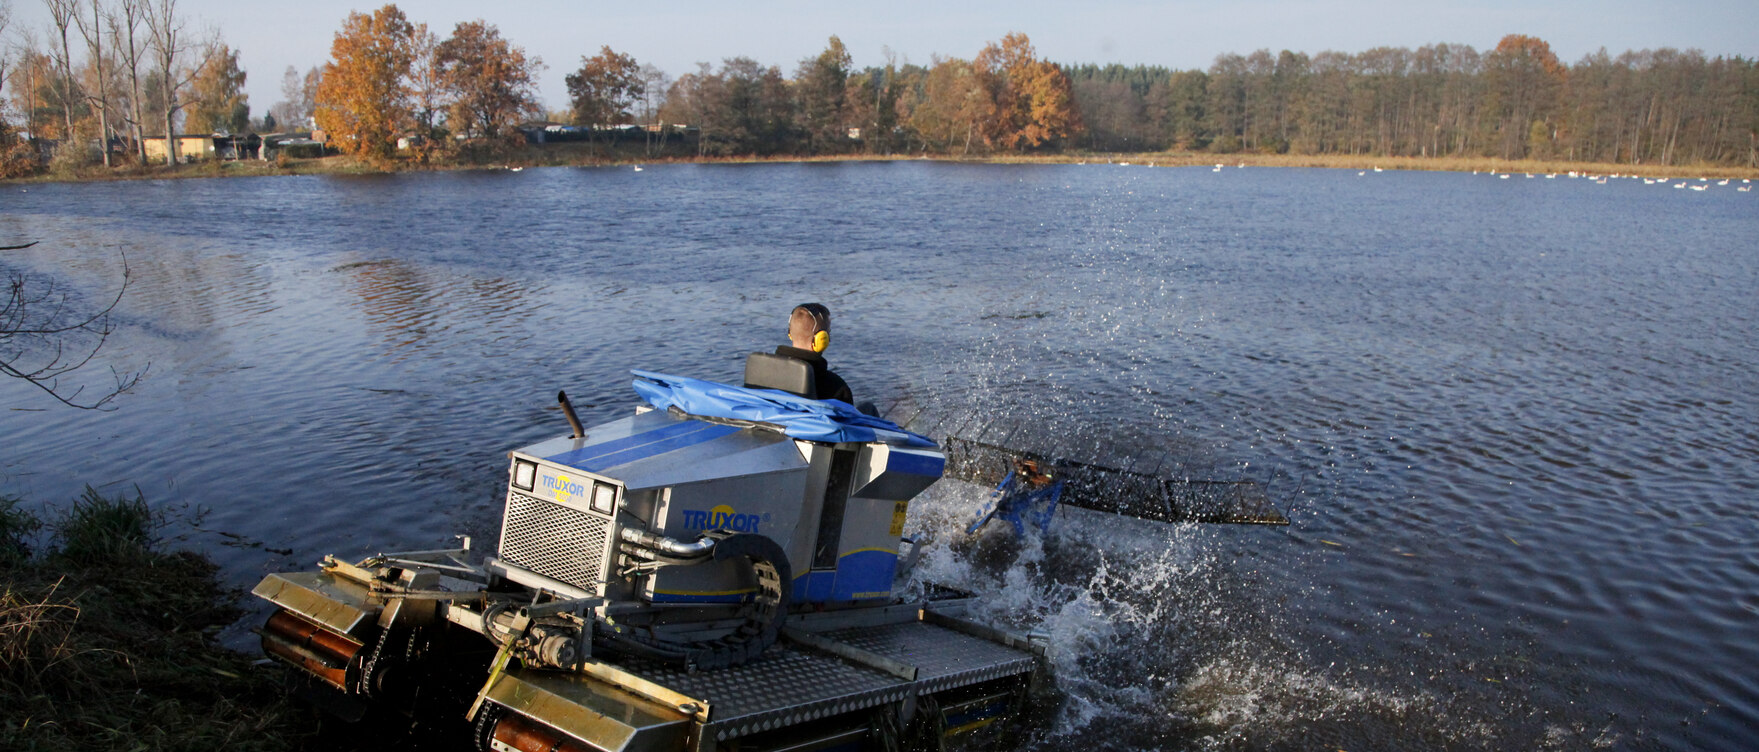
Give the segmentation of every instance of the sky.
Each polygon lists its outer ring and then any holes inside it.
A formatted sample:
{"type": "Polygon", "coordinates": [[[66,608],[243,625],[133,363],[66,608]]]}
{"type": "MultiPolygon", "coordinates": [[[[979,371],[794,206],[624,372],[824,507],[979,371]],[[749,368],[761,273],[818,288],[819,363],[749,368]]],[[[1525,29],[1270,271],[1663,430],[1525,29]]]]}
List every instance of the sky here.
{"type": "MultiPolygon", "coordinates": [[[[1525,34],[1546,40],[1560,59],[1570,64],[1604,47],[1611,53],[1659,47],[1698,48],[1710,56],[1759,57],[1759,0],[1558,0],[1551,2],[1508,0],[1338,0],[1149,1],[1145,0],[894,0],[890,3],[750,0],[585,1],[498,3],[435,0],[398,3],[410,20],[424,23],[444,38],[458,22],[481,19],[498,27],[503,37],[543,60],[538,93],[547,110],[566,109],[565,77],[604,45],[675,76],[733,57],[749,57],[791,76],[802,59],[819,54],[832,34],[843,40],[857,68],[885,64],[888,51],[898,63],[930,64],[934,56],[968,58],[1009,32],[1027,33],[1041,58],[1060,63],[1141,64],[1204,70],[1221,54],[1270,50],[1358,52],[1381,46],[1415,48],[1434,43],[1463,43],[1487,52],[1506,34],[1525,34]]],[[[328,0],[273,5],[235,0],[177,0],[192,28],[216,30],[239,53],[254,118],[282,99],[281,81],[288,65],[303,71],[326,61],[333,36],[350,11],[370,12],[381,4],[328,0]]],[[[11,31],[29,27],[46,39],[49,17],[41,0],[0,0],[12,13],[11,31]]]]}

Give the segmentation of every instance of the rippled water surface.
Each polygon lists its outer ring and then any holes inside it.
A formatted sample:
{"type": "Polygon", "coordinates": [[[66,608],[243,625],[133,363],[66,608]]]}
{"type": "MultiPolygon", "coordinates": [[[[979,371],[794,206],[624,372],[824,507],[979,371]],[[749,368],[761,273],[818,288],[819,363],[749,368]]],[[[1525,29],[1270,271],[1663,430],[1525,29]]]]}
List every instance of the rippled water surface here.
{"type": "Polygon", "coordinates": [[[1031,745],[1128,748],[1751,748],[1759,738],[1759,302],[1759,200],[1730,186],[1687,192],[1639,182],[1354,171],[895,163],[533,170],[346,178],[277,178],[0,187],[0,245],[40,239],[30,250],[0,252],[0,264],[97,298],[130,276],[113,337],[84,377],[100,390],[110,369],[150,368],[144,384],[105,414],[62,409],[17,380],[0,380],[0,488],[40,505],[70,499],[83,484],[142,491],[156,506],[205,508],[197,529],[172,531],[218,558],[238,585],[323,556],[445,544],[453,532],[494,539],[504,451],[565,430],[553,394],[566,388],[589,423],[625,414],[631,366],[732,381],[746,352],[779,344],[791,305],[821,299],[836,313],[831,359],[861,397],[979,421],[1030,421],[1050,440],[1107,439],[1120,455],[1168,454],[1198,472],[1259,480],[1294,521],[1289,528],[1169,526],[1068,512],[1051,532],[1016,545],[1000,534],[959,540],[982,490],[943,482],[912,508],[911,529],[936,537],[919,578],[956,579],[982,591],[985,619],[1051,631],[1061,705],[1031,745]]]}

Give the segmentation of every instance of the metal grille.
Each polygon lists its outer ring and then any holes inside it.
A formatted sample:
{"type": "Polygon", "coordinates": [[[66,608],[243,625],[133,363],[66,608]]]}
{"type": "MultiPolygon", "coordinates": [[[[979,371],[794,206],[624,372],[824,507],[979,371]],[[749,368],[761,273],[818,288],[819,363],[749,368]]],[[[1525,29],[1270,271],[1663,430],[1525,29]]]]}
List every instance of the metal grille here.
{"type": "Polygon", "coordinates": [[[610,520],[515,492],[510,492],[504,518],[499,557],[504,561],[530,571],[594,593],[599,591],[610,520]]]}

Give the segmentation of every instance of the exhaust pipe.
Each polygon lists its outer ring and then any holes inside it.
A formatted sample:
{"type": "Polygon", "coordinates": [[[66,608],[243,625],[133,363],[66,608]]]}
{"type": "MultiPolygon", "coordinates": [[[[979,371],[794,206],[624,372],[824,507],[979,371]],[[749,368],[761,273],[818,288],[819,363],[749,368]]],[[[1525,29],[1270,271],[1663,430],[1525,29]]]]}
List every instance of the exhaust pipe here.
{"type": "Polygon", "coordinates": [[[558,391],[558,402],[573,432],[570,438],[582,438],[585,434],[581,423],[574,409],[568,399],[564,391],[558,391]]]}

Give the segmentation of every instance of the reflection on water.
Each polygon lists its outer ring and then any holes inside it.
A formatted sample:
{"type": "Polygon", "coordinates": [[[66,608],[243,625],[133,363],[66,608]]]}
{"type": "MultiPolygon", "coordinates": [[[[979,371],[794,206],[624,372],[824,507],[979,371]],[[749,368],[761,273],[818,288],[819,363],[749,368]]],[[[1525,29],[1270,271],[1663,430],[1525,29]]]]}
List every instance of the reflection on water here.
{"type": "Polygon", "coordinates": [[[0,382],[0,489],[42,501],[69,498],[87,481],[210,511],[189,541],[213,552],[238,584],[330,554],[435,546],[457,532],[494,540],[503,451],[563,431],[553,393],[565,387],[589,423],[625,414],[630,366],[732,380],[745,352],[779,345],[786,310],[819,299],[837,315],[831,359],[859,395],[972,425],[1036,425],[1030,440],[1102,447],[1126,461],[1153,457],[1194,476],[1248,477],[1265,485],[1295,521],[1288,529],[1162,526],[1069,512],[1052,532],[1018,547],[992,536],[958,540],[981,490],[943,483],[911,509],[911,530],[935,536],[920,576],[973,584],[995,622],[1050,630],[1062,703],[1031,743],[1038,748],[1541,748],[1748,747],[1759,724],[1759,648],[1750,637],[1759,609],[1759,434],[1755,428],[1759,269],[1759,215],[1748,193],[1649,191],[1631,182],[1506,181],[1433,174],[904,164],[672,167],[44,186],[0,192],[0,238],[45,241],[0,261],[98,295],[131,278],[104,366],[151,367],[150,379],[113,414],[44,409],[27,387],[0,382]]]}

